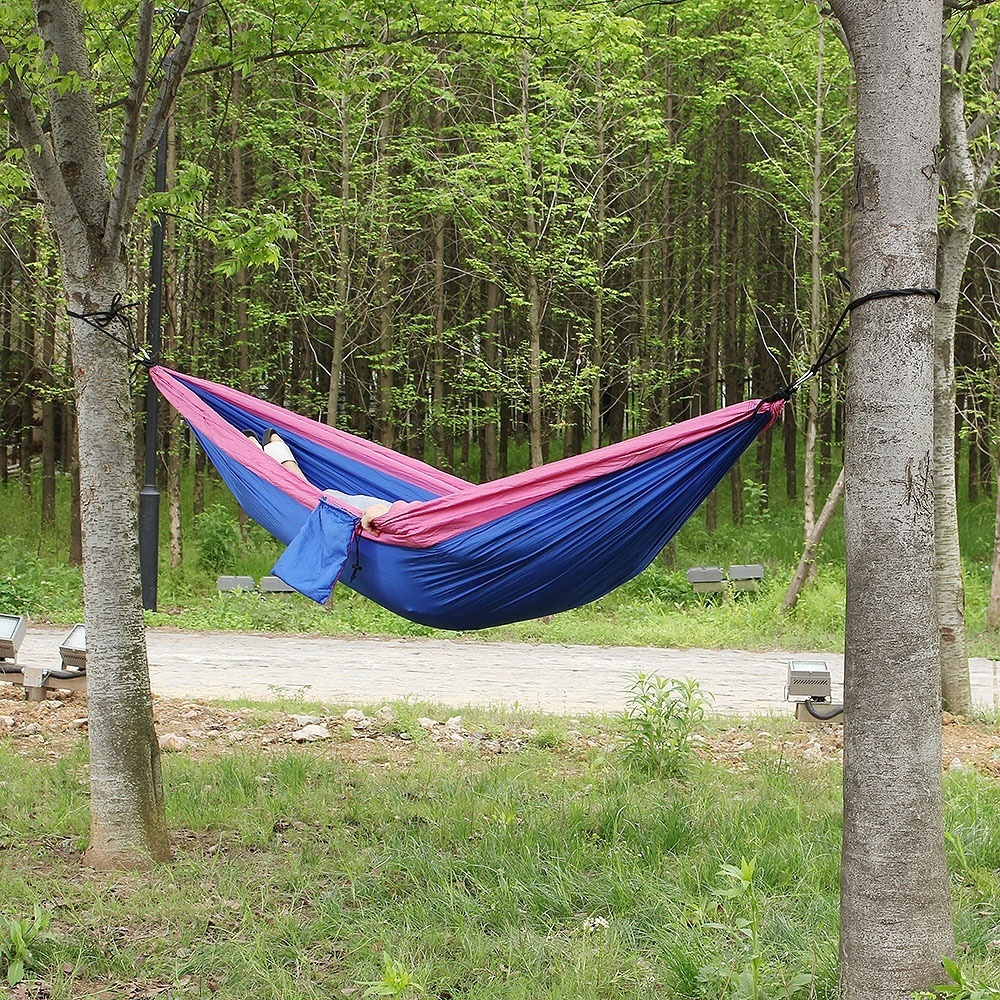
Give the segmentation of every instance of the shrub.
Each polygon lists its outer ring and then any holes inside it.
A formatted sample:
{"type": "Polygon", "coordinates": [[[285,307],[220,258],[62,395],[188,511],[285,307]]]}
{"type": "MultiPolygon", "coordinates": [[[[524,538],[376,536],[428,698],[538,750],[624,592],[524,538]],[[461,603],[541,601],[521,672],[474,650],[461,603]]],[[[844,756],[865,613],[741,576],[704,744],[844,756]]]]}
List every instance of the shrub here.
{"type": "Polygon", "coordinates": [[[222,504],[215,503],[205,509],[195,517],[193,522],[199,565],[211,574],[219,573],[232,565],[238,553],[240,538],[237,522],[222,504]]]}
{"type": "Polygon", "coordinates": [[[689,738],[697,725],[703,720],[708,698],[701,690],[699,681],[692,679],[677,679],[639,673],[630,689],[630,694],[622,720],[624,731],[624,756],[629,765],[644,772],[661,776],[675,775],[684,772],[690,760],[689,738]]]}

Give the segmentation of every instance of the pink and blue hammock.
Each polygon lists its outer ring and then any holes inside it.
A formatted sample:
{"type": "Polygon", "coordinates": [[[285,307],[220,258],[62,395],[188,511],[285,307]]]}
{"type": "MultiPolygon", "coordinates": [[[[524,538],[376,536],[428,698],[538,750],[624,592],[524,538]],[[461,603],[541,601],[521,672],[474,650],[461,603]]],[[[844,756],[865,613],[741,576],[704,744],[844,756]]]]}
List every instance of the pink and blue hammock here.
{"type": "Polygon", "coordinates": [[[154,365],[149,373],[164,397],[184,416],[219,473],[249,516],[287,546],[273,571],[291,587],[323,604],[338,580],[403,617],[422,624],[454,630],[478,629],[556,613],[596,600],[643,571],[755,439],[779,418],[783,400],[746,401],[642,436],[489,483],[474,485],[426,464],[230,388],[154,365]],[[261,432],[273,426],[290,446],[308,481],[302,480],[256,448],[243,431],[261,432]],[[376,521],[377,534],[360,528],[361,508],[323,490],[385,498],[392,508],[376,521]]]}

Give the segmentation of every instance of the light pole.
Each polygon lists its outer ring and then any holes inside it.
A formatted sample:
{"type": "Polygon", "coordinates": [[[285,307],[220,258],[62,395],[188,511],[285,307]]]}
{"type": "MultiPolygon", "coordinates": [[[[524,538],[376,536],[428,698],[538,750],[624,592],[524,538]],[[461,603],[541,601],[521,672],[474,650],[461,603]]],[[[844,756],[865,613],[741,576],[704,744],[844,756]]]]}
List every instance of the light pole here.
{"type": "MultiPolygon", "coordinates": [[[[160,495],[156,483],[158,391],[150,378],[145,389],[145,476],[139,499],[139,538],[142,605],[145,610],[157,610],[157,590],[160,495]]],[[[153,220],[151,231],[152,246],[150,268],[151,293],[147,311],[146,336],[151,363],[158,364],[160,359],[163,289],[163,241],[164,219],[162,211],[158,211],[153,220]]],[[[154,187],[155,192],[160,193],[166,190],[166,166],[169,124],[165,124],[157,146],[154,187]]]]}
{"type": "MultiPolygon", "coordinates": [[[[158,567],[160,494],[156,484],[157,435],[159,395],[150,378],[145,389],[145,467],[144,484],[139,495],[139,547],[142,605],[144,610],[156,610],[158,567]]],[[[164,214],[161,209],[154,217],[151,228],[150,297],[147,312],[146,336],[151,364],[159,364],[160,357],[163,299],[163,264],[164,214]]],[[[154,189],[157,194],[166,191],[166,169],[169,139],[169,119],[164,125],[156,150],[154,189]]],[[[187,17],[187,10],[174,10],[172,14],[172,27],[175,34],[180,32],[187,17]]],[[[170,56],[169,49],[164,60],[170,56]]]]}

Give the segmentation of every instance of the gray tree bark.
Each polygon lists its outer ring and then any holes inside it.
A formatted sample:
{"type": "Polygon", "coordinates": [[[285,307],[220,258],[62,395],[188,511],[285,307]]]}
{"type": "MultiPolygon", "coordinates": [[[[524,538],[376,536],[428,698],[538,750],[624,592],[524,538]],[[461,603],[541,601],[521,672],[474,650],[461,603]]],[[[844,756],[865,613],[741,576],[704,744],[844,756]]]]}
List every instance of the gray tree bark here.
{"type": "MultiPolygon", "coordinates": [[[[902,1000],[942,979],[941,957],[953,953],[954,939],[944,843],[941,768],[940,667],[934,570],[933,409],[933,302],[928,296],[902,296],[867,302],[854,311],[848,360],[845,523],[848,577],[845,658],[844,816],[841,887],[840,994],[846,1000],[902,1000]]],[[[939,132],[941,5],[920,0],[834,0],[832,5],[845,30],[857,82],[857,124],[851,234],[851,278],[855,297],[881,290],[932,286],[934,279],[938,190],[935,155],[939,132]]]]}
{"type": "MultiPolygon", "coordinates": [[[[127,349],[79,316],[70,323],[79,448],[85,614],[87,632],[91,805],[89,862],[98,867],[137,867],[169,858],[158,747],[154,729],[140,597],[137,534],[137,484],[134,472],[134,434],[127,349]]],[[[0,42],[0,63],[7,64],[0,91],[58,242],[61,276],[69,312],[80,314],[105,312],[127,290],[123,237],[133,216],[147,168],[174,99],[200,24],[201,8],[191,12],[142,121],[151,65],[154,7],[150,2],[141,4],[117,167],[111,184],[96,108],[88,83],[91,78],[83,12],[76,0],[34,0],[35,23],[47,60],[63,74],[76,73],[83,83],[80,88],[53,88],[46,94],[49,129],[44,129],[20,74],[17,58],[0,42]]],[[[112,322],[107,330],[126,340],[121,322],[112,322]]]]}
{"type": "MultiPolygon", "coordinates": [[[[943,706],[955,714],[971,714],[972,702],[967,652],[963,577],[959,537],[955,458],[955,328],[962,283],[983,191],[996,163],[998,149],[995,142],[988,143],[975,158],[970,151],[970,138],[979,138],[994,119],[983,113],[967,124],[961,79],[968,69],[976,25],[970,21],[957,44],[947,31],[943,34],[941,101],[941,177],[947,206],[938,236],[937,281],[941,294],[935,313],[935,441],[934,464],[935,488],[936,565],[940,627],[943,706]]],[[[989,76],[995,94],[1000,69],[1000,52],[989,76]]]]}

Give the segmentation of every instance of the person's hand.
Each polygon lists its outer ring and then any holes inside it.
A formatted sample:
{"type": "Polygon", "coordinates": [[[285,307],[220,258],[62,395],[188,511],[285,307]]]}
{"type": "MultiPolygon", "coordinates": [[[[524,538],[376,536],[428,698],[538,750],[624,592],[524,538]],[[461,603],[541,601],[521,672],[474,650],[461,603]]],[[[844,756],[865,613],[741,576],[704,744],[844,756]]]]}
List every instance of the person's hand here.
{"type": "Polygon", "coordinates": [[[384,504],[372,504],[363,511],[361,518],[361,527],[375,535],[379,534],[378,529],[374,527],[373,523],[375,519],[388,511],[389,507],[384,504]]]}

